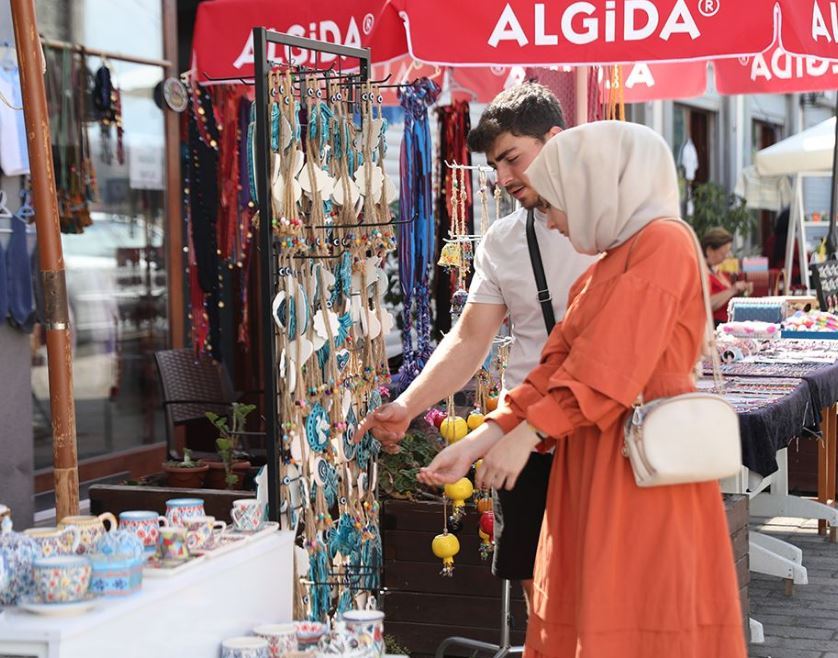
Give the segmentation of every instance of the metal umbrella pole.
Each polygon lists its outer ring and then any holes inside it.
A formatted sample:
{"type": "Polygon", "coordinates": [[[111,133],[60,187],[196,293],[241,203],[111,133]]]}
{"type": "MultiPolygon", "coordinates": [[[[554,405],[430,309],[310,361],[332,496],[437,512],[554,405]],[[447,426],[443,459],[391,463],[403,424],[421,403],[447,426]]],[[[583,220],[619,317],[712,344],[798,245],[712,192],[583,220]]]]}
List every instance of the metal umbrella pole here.
{"type": "Polygon", "coordinates": [[[447,638],[441,642],[435,653],[435,658],[445,658],[447,648],[455,646],[490,653],[496,658],[503,658],[509,655],[523,653],[523,646],[511,646],[510,641],[512,619],[511,618],[511,582],[505,578],[502,582],[500,640],[499,644],[494,644],[457,636],[447,638]]]}

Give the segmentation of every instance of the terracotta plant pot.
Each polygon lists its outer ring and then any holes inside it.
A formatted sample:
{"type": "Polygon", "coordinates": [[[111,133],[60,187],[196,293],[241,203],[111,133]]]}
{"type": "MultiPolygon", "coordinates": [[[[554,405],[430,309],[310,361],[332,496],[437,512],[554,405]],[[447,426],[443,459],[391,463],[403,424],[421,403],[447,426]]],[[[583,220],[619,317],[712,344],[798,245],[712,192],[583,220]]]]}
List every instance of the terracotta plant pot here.
{"type": "Polygon", "coordinates": [[[164,463],[162,466],[167,478],[167,482],[169,486],[179,488],[202,488],[209,469],[209,464],[201,464],[195,467],[188,468],[175,466],[164,463]]]}
{"type": "Polygon", "coordinates": [[[204,486],[209,489],[216,489],[220,490],[229,489],[243,489],[244,485],[244,479],[251,466],[250,461],[238,461],[234,462],[232,467],[233,475],[237,476],[237,483],[231,487],[228,487],[226,481],[226,472],[222,461],[203,462],[208,466],[208,470],[205,481],[204,486]]]}

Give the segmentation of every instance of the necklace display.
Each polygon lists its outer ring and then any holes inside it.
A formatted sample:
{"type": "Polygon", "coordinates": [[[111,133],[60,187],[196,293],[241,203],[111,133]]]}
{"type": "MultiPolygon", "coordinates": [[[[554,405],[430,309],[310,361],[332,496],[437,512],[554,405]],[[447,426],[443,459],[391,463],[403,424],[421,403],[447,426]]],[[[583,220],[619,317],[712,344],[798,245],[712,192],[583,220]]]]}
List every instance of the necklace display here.
{"type": "MultiPolygon", "coordinates": [[[[385,123],[381,114],[381,96],[371,84],[331,80],[311,75],[296,79],[291,70],[272,70],[268,77],[268,106],[266,114],[270,122],[270,190],[277,275],[272,306],[278,362],[277,385],[281,440],[282,526],[296,531],[308,555],[308,570],[300,574],[296,608],[311,620],[323,620],[333,613],[367,605],[379,588],[382,557],[378,502],[376,497],[378,442],[368,433],[356,442],[355,434],[359,420],[382,404],[390,380],[384,340],[395,321],[382,302],[387,283],[381,260],[395,247],[389,205],[397,190],[383,169],[385,123]]],[[[248,153],[250,171],[255,171],[252,141],[248,153]]]]}

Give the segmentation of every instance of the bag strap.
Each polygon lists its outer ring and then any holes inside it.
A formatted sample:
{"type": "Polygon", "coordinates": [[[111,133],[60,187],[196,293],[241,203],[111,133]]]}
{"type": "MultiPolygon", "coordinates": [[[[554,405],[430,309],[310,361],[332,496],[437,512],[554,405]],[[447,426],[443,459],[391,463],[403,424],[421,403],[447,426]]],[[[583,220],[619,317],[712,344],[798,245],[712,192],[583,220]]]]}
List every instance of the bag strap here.
{"type": "Polygon", "coordinates": [[[556,324],[552,302],[552,297],[548,287],[535,231],[534,212],[531,208],[527,215],[526,231],[529,254],[537,289],[537,295],[541,308],[548,336],[556,324]]]}
{"type": "MultiPolygon", "coordinates": [[[[699,240],[691,225],[679,218],[664,218],[655,221],[667,221],[676,223],[683,227],[690,235],[695,249],[699,271],[699,275],[706,315],[705,334],[705,349],[709,351],[712,364],[714,383],[714,389],[717,394],[721,394],[724,388],[724,378],[721,371],[721,363],[716,344],[713,316],[709,290],[709,270],[699,240]]],[[[642,234],[642,228],[630,246],[626,261],[626,272],[628,269],[628,262],[635,245],[642,234]]],[[[636,404],[643,405],[642,391],[638,396],[636,404]]]]}

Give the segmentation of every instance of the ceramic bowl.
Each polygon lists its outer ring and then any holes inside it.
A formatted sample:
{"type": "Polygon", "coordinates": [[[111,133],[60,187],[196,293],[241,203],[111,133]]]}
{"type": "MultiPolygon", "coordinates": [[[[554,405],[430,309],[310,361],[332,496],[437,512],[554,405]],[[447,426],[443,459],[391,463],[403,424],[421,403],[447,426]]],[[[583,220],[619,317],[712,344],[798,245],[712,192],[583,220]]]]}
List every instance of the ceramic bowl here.
{"type": "Polygon", "coordinates": [[[269,658],[268,642],[264,638],[248,636],[246,637],[237,637],[226,640],[222,643],[221,658],[269,658]]]}
{"type": "Polygon", "coordinates": [[[289,652],[296,651],[298,647],[296,633],[296,627],[294,623],[286,623],[282,624],[267,624],[259,626],[253,629],[254,634],[264,639],[268,642],[270,658],[278,658],[287,656],[289,652]]]}

